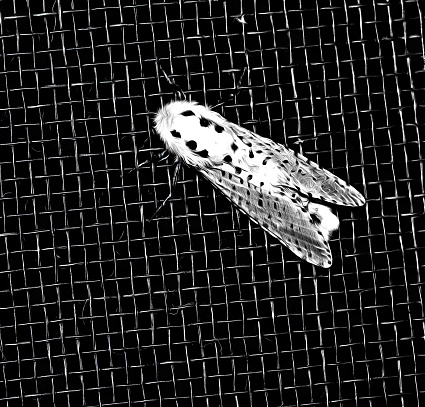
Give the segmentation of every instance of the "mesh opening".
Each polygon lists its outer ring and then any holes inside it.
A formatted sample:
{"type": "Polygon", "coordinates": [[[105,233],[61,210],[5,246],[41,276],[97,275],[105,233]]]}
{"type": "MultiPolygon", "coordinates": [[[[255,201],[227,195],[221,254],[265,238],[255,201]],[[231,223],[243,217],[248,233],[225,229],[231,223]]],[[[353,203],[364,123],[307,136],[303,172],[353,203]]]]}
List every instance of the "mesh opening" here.
{"type": "Polygon", "coordinates": [[[0,7],[0,383],[0,401],[7,406],[23,405],[264,406],[422,405],[424,398],[424,308],[422,298],[425,230],[423,148],[425,85],[424,2],[415,0],[395,2],[317,1],[274,2],[202,0],[185,1],[29,2],[7,0],[0,7]],[[238,95],[217,110],[227,119],[299,151],[356,187],[368,200],[361,209],[336,208],[342,225],[331,241],[334,264],[330,270],[315,268],[299,259],[241,214],[192,169],[184,168],[175,196],[152,223],[146,221],[168,194],[174,159],[135,168],[163,148],[152,128],[152,117],[160,106],[174,97],[160,73],[160,64],[193,101],[214,105],[232,95],[244,69],[248,68],[238,95]]]}

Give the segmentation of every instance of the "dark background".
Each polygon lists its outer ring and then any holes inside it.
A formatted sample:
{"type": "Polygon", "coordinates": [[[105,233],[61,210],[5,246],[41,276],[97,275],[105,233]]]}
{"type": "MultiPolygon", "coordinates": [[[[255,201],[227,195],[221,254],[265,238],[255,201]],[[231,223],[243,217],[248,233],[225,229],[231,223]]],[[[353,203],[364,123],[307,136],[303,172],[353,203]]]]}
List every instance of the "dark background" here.
{"type": "Polygon", "coordinates": [[[424,185],[425,77],[424,4],[422,0],[383,1],[355,0],[338,1],[172,0],[39,1],[9,0],[0,2],[0,404],[7,406],[284,406],[418,406],[424,402],[425,378],[424,325],[424,185]],[[173,98],[172,90],[160,73],[159,63],[192,100],[213,105],[230,97],[246,67],[239,94],[217,110],[229,120],[301,152],[356,187],[368,199],[364,208],[336,208],[342,224],[330,243],[335,262],[330,270],[315,268],[298,258],[242,215],[191,169],[183,170],[175,197],[151,224],[146,222],[169,191],[173,160],[138,166],[163,148],[152,128],[152,118],[161,104],[173,98]]]}

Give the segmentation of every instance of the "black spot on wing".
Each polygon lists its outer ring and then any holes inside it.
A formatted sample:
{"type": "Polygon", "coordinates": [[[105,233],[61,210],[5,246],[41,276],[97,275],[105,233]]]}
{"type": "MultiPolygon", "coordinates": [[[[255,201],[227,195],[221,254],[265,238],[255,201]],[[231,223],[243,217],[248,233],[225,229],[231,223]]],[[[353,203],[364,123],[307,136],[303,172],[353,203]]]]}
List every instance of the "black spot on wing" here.
{"type": "Polygon", "coordinates": [[[197,146],[197,145],[196,141],[192,140],[190,140],[186,142],[187,147],[191,149],[192,150],[196,150],[197,146]]]}
{"type": "Polygon", "coordinates": [[[194,152],[201,157],[206,158],[210,157],[209,156],[208,150],[204,149],[204,150],[194,152]]]}
{"type": "Polygon", "coordinates": [[[238,149],[238,146],[234,143],[233,144],[232,142],[231,147],[234,152],[238,149]]]}
{"type": "Polygon", "coordinates": [[[249,150],[249,158],[254,158],[254,154],[252,150],[249,150]]]}
{"type": "Polygon", "coordinates": [[[247,140],[246,142],[244,137],[239,135],[240,136],[238,136],[241,141],[246,145],[249,147],[252,147],[252,143],[248,141],[247,140]]]}
{"type": "Polygon", "coordinates": [[[232,157],[230,155],[226,155],[223,159],[224,161],[228,163],[232,162],[232,157]]]}
{"type": "Polygon", "coordinates": [[[181,138],[181,136],[179,132],[175,130],[171,130],[170,132],[173,137],[177,138],[181,138]]]}
{"type": "Polygon", "coordinates": [[[318,214],[312,213],[310,214],[311,220],[311,221],[313,224],[320,225],[321,223],[321,219],[316,215],[318,214]]]}
{"type": "Polygon", "coordinates": [[[247,180],[248,182],[252,180],[253,176],[251,174],[247,176],[247,180]]]}
{"type": "Polygon", "coordinates": [[[200,125],[203,127],[208,127],[210,125],[210,121],[205,118],[201,117],[200,120],[200,125]]]}
{"type": "Polygon", "coordinates": [[[216,124],[215,127],[215,131],[219,133],[222,133],[224,130],[225,129],[221,126],[216,124]]]}
{"type": "Polygon", "coordinates": [[[193,111],[189,110],[183,112],[180,114],[187,117],[189,116],[193,116],[196,114],[193,111]]]}
{"type": "Polygon", "coordinates": [[[240,167],[235,166],[235,173],[237,174],[241,174],[241,170],[242,171],[240,167]]]}

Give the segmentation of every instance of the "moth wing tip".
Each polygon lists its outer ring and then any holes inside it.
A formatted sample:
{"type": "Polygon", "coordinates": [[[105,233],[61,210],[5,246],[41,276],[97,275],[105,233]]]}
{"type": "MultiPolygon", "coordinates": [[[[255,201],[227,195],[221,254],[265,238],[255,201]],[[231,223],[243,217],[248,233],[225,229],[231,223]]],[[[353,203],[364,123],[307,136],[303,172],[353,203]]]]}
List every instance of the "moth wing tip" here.
{"type": "Polygon", "coordinates": [[[366,202],[366,200],[364,196],[362,194],[358,193],[358,201],[357,206],[364,206],[366,202]]]}
{"type": "Polygon", "coordinates": [[[351,186],[349,186],[349,188],[347,196],[347,206],[360,206],[358,207],[365,205],[366,201],[366,200],[362,193],[361,194],[358,190],[351,186]]]}
{"type": "Polygon", "coordinates": [[[318,266],[321,266],[323,268],[329,268],[331,267],[333,262],[332,259],[333,258],[329,258],[325,260],[318,266]]]}
{"type": "Polygon", "coordinates": [[[328,269],[332,266],[333,261],[331,253],[329,252],[330,253],[326,253],[326,255],[319,254],[314,258],[305,258],[305,260],[316,266],[328,269]]]}

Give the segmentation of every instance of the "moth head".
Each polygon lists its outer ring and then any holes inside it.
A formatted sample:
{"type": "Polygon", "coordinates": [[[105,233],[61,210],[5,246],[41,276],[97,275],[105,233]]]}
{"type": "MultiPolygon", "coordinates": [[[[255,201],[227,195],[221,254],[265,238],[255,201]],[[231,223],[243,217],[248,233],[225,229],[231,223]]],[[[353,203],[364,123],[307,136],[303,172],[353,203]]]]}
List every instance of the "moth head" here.
{"type": "Polygon", "coordinates": [[[181,101],[176,101],[168,104],[159,110],[155,118],[155,129],[169,151],[176,155],[188,164],[199,167],[207,165],[214,159],[219,161],[223,154],[223,146],[231,145],[232,137],[225,132],[226,122],[224,118],[218,114],[203,106],[193,102],[181,101]]]}

